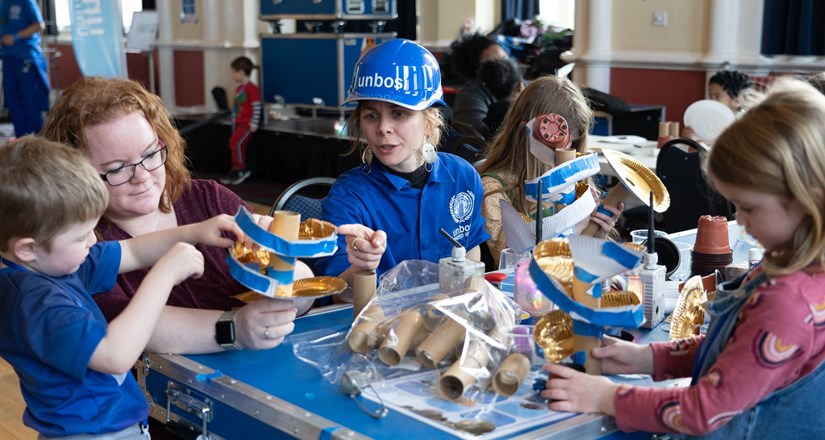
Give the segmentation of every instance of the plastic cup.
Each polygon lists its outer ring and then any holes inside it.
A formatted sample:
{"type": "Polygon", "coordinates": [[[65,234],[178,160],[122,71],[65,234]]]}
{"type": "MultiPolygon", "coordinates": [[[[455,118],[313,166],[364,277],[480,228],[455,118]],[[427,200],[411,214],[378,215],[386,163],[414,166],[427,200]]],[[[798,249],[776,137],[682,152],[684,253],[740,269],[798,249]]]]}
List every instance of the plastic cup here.
{"type": "MultiPolygon", "coordinates": [[[[639,244],[647,240],[648,236],[648,229],[637,229],[639,230],[634,230],[630,232],[632,243],[636,243],[639,244]]],[[[657,237],[662,237],[667,235],[665,231],[654,230],[654,235],[657,237]]]]}

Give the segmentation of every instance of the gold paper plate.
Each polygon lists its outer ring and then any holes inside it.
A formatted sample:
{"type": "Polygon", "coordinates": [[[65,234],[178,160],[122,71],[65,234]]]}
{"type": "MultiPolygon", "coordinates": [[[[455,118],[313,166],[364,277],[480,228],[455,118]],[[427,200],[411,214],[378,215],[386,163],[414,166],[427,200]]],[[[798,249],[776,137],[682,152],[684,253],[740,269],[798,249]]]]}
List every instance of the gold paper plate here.
{"type": "Polygon", "coordinates": [[[537,259],[543,257],[556,257],[560,256],[573,258],[572,256],[567,239],[561,238],[554,238],[540,242],[534,249],[534,257],[537,259]]]}
{"type": "Polygon", "coordinates": [[[269,264],[270,260],[270,254],[267,250],[260,248],[254,251],[246,247],[241,242],[237,242],[231,250],[232,253],[241,264],[258,263],[260,266],[262,273],[269,264]]]}
{"type": "Polygon", "coordinates": [[[613,150],[603,150],[602,153],[621,181],[625,188],[634,194],[646,205],[649,203],[649,194],[652,190],[654,194],[654,204],[653,209],[657,212],[663,212],[667,210],[670,204],[670,198],[666,188],[659,178],[648,168],[640,162],[626,154],[613,150]]]}
{"type": "Polygon", "coordinates": [[[571,291],[575,264],[572,258],[563,256],[544,256],[536,259],[536,262],[547,275],[553,278],[568,290],[568,295],[571,291]]]}
{"type": "Polygon", "coordinates": [[[695,276],[687,281],[680,292],[673,314],[671,315],[670,336],[671,340],[683,338],[699,334],[701,325],[704,323],[704,313],[703,309],[704,293],[701,277],[695,276]]]}
{"type": "Polygon", "coordinates": [[[558,363],[563,359],[573,354],[573,341],[572,318],[568,314],[561,310],[554,310],[541,318],[536,325],[533,333],[535,342],[544,350],[545,358],[548,362],[558,363]]]}
{"type": "MultiPolygon", "coordinates": [[[[342,278],[327,276],[314,277],[297,280],[293,283],[293,292],[292,296],[286,297],[274,297],[274,299],[281,299],[288,300],[295,299],[318,298],[342,293],[347,287],[347,283],[342,278]]],[[[253,291],[249,291],[233,296],[239,300],[248,303],[265,298],[269,297],[253,291]]]]}
{"type": "Polygon", "coordinates": [[[640,304],[639,298],[634,292],[628,291],[612,291],[603,294],[601,298],[600,309],[636,305],[640,304]]]}

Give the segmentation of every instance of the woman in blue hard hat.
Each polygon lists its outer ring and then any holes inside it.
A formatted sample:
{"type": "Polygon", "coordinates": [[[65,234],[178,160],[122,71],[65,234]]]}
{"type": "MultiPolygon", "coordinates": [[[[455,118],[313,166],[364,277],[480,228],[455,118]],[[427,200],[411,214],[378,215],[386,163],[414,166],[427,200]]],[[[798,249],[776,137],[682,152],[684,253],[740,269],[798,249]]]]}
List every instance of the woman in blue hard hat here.
{"type": "Polygon", "coordinates": [[[379,275],[407,259],[421,259],[435,262],[450,255],[453,245],[438,232],[443,229],[468,250],[467,258],[480,260],[479,245],[489,238],[480,211],[483,191],[479,175],[469,163],[456,156],[436,152],[434,146],[439,144],[444,122],[436,106],[444,106],[438,63],[430,52],[421,46],[408,40],[394,39],[376,46],[363,55],[356,65],[347,102],[358,103],[347,124],[348,133],[355,139],[354,148],[360,148],[363,165],[341,175],[323,203],[323,218],[339,226],[339,249],[336,254],[319,262],[317,268],[324,274],[342,277],[351,283],[353,273],[360,270],[375,270],[379,275]]]}

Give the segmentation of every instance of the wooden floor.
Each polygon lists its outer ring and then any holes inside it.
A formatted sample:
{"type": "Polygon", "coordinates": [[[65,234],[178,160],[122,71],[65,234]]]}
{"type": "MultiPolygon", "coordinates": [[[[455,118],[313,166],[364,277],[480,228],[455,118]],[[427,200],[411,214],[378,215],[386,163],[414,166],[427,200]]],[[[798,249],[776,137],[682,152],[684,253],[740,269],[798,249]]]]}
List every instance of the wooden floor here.
{"type": "MultiPolygon", "coordinates": [[[[25,404],[20,391],[17,375],[9,364],[0,357],[0,439],[5,440],[33,440],[37,438],[37,432],[23,425],[22,420],[22,416],[25,408],[25,404]]],[[[256,213],[265,214],[269,212],[269,206],[251,203],[256,213]]]]}

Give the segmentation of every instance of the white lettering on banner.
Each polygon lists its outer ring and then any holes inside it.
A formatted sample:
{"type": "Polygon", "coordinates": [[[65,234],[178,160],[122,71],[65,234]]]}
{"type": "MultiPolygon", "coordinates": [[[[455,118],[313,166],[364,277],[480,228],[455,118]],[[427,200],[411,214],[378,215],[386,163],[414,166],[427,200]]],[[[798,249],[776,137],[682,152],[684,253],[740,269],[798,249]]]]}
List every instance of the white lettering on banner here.
{"type": "Polygon", "coordinates": [[[75,23],[72,25],[77,26],[77,32],[79,36],[98,36],[106,34],[104,26],[103,28],[103,19],[101,5],[99,0],[75,0],[74,6],[78,9],[74,17],[75,23]]]}

